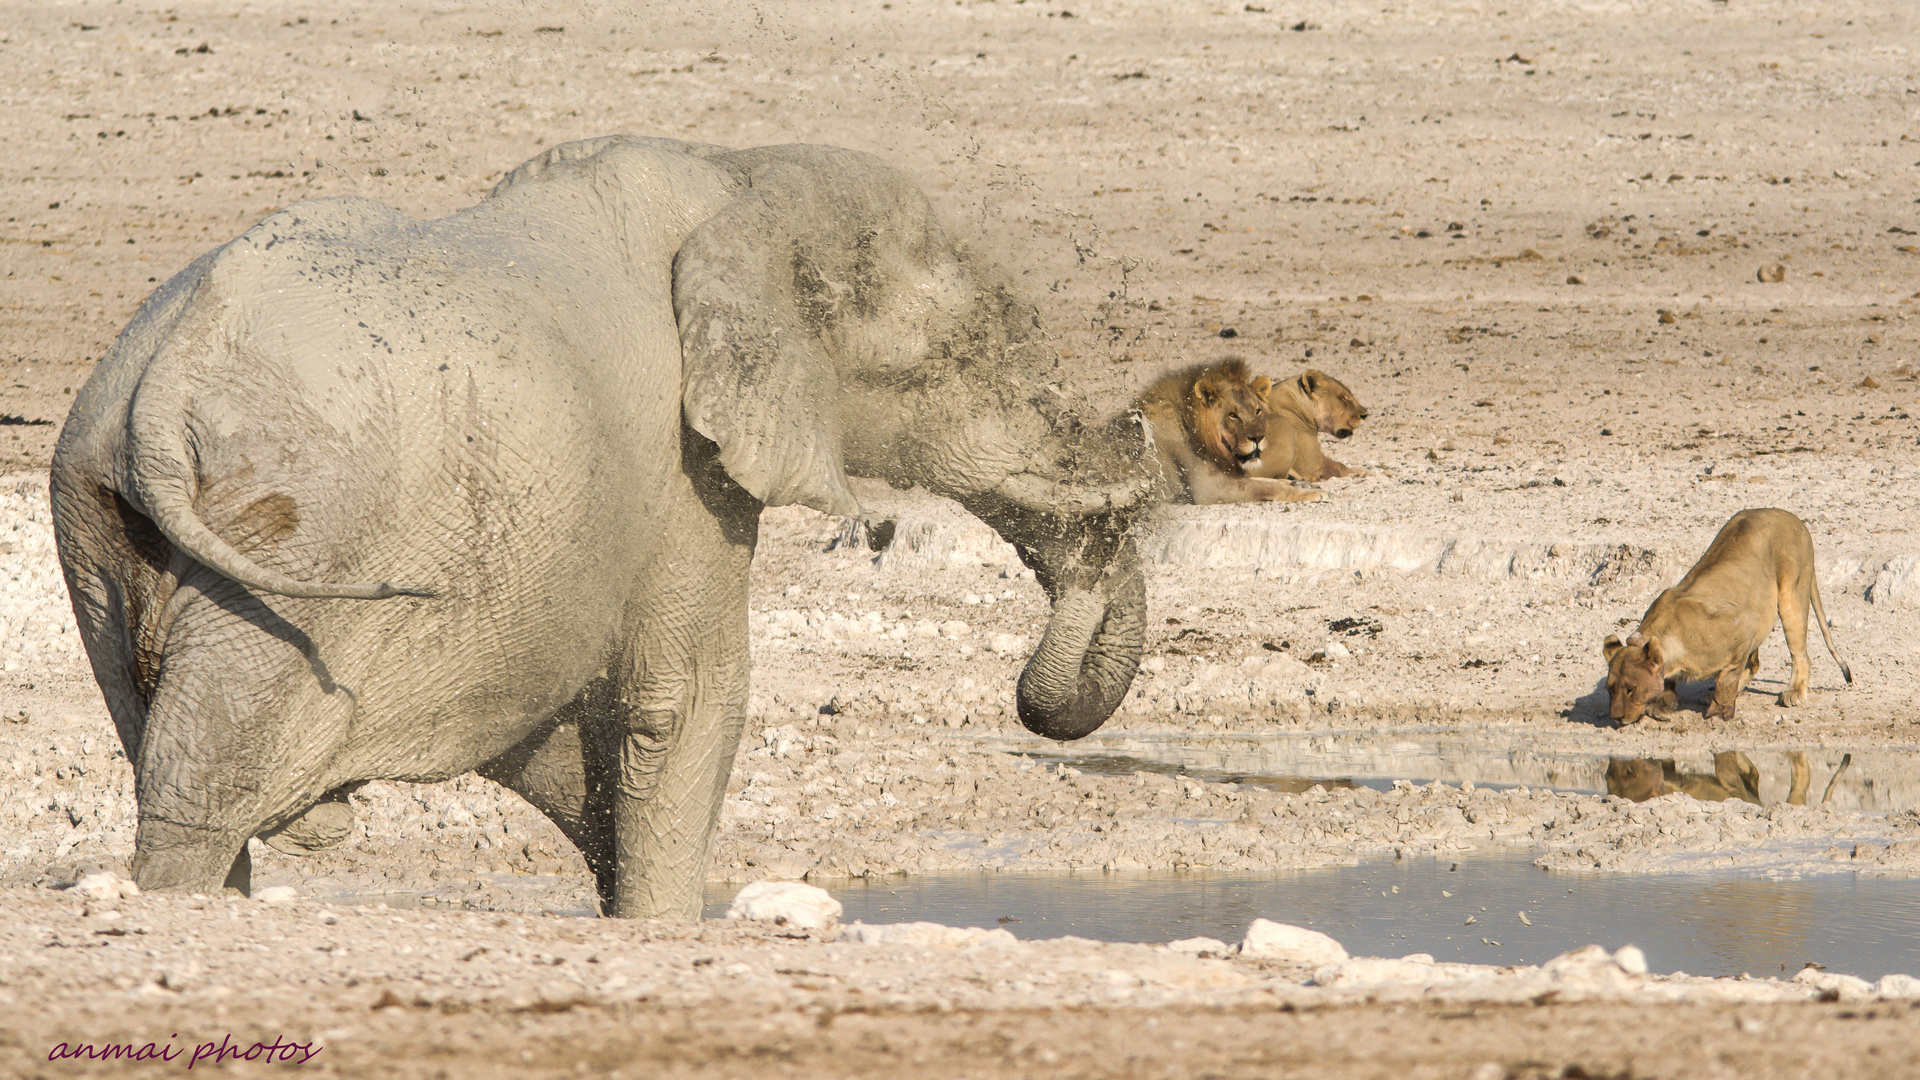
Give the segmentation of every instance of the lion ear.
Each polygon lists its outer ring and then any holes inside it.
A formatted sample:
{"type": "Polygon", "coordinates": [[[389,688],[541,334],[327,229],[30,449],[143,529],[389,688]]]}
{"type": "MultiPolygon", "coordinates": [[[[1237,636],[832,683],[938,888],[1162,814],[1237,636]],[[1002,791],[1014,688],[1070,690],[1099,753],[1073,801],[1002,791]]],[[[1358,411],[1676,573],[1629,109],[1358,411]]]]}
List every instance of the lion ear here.
{"type": "Polygon", "coordinates": [[[1318,393],[1319,372],[1310,369],[1302,374],[1300,378],[1303,389],[1310,394],[1318,393]]]}
{"type": "Polygon", "coordinates": [[[1645,655],[1648,665],[1656,671],[1664,668],[1664,654],[1658,640],[1649,638],[1645,644],[1645,655]]]}
{"type": "Polygon", "coordinates": [[[1613,655],[1625,647],[1618,635],[1608,635],[1603,644],[1603,656],[1610,661],[1613,655]]]}
{"type": "Polygon", "coordinates": [[[1204,377],[1196,381],[1193,390],[1193,396],[1197,403],[1203,406],[1212,406],[1217,402],[1219,395],[1217,388],[1213,385],[1209,377],[1204,377]]]}
{"type": "Polygon", "coordinates": [[[1259,376],[1252,380],[1251,385],[1255,392],[1262,397],[1265,397],[1271,389],[1272,385],[1270,379],[1264,376],[1259,376]]]}

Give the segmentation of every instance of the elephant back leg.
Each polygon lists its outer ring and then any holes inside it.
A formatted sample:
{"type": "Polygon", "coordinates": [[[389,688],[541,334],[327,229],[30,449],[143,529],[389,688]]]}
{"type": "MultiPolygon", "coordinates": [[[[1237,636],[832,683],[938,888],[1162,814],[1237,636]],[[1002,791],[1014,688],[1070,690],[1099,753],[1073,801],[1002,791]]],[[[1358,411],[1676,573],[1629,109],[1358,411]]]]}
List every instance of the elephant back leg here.
{"type": "Polygon", "coordinates": [[[697,919],[721,804],[744,721],[748,676],[747,629],[747,581],[761,505],[726,478],[712,458],[712,444],[689,433],[688,476],[694,480],[696,504],[662,526],[664,534],[628,612],[624,656],[614,667],[615,711],[621,731],[613,805],[618,863],[613,913],[621,917],[697,919]]]}
{"type": "Polygon", "coordinates": [[[614,725],[612,682],[604,678],[595,680],[576,698],[526,739],[478,769],[479,774],[514,791],[553,821],[581,852],[594,876],[603,911],[613,911],[615,876],[615,843],[612,811],[613,783],[621,741],[614,725]]]}
{"type": "Polygon", "coordinates": [[[350,690],[317,678],[305,650],[241,619],[227,617],[171,642],[148,704],[134,781],[139,814],[132,871],[141,888],[217,892],[222,886],[249,890],[248,839],[299,819],[335,785],[325,770],[347,735],[355,711],[350,690]]]}

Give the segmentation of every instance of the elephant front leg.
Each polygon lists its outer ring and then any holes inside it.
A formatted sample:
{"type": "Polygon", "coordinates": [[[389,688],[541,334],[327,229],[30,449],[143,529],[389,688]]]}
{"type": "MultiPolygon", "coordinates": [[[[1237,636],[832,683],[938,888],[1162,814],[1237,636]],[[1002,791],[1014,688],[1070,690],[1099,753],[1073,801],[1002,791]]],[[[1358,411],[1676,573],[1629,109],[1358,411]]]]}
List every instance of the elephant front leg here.
{"type": "Polygon", "coordinates": [[[629,624],[627,660],[617,667],[614,712],[621,726],[613,796],[616,867],[612,914],[621,917],[697,919],[721,806],[745,718],[748,676],[747,581],[760,505],[728,482],[706,492],[706,513],[675,525],[641,588],[629,624]]]}
{"type": "Polygon", "coordinates": [[[699,625],[660,627],[645,635],[639,646],[640,658],[616,708],[627,725],[619,749],[613,813],[617,852],[612,914],[620,917],[697,919],[719,814],[744,720],[747,679],[745,562],[733,577],[740,584],[725,604],[713,599],[679,609],[699,625]]]}
{"type": "Polygon", "coordinates": [[[712,701],[701,693],[636,708],[620,751],[619,777],[613,806],[618,851],[612,912],[617,917],[699,919],[704,887],[720,810],[744,718],[744,697],[722,692],[712,701]]]}

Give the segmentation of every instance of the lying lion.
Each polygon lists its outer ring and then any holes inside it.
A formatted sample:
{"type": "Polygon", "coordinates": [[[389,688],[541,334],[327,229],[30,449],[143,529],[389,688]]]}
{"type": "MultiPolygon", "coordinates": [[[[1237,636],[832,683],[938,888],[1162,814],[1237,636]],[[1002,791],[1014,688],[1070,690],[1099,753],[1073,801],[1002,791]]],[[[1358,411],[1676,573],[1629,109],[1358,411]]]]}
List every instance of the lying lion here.
{"type": "Polygon", "coordinates": [[[1324,493],[1274,479],[1249,477],[1246,470],[1259,465],[1268,435],[1267,396],[1271,387],[1268,378],[1251,376],[1244,362],[1236,358],[1170,373],[1149,385],[1132,405],[1150,424],[1161,468],[1172,498],[1183,494],[1195,504],[1260,501],[1312,501],[1325,499],[1324,493]]]}
{"type": "Polygon", "coordinates": [[[1311,368],[1299,376],[1273,384],[1265,397],[1269,415],[1267,444],[1259,462],[1245,469],[1248,476],[1318,481],[1343,476],[1365,476],[1365,471],[1352,469],[1324,455],[1318,435],[1323,432],[1345,440],[1368,413],[1345,384],[1325,373],[1311,368]]]}
{"type": "Polygon", "coordinates": [[[1604,641],[1611,717],[1623,726],[1638,722],[1651,704],[1664,711],[1678,707],[1678,682],[1715,676],[1716,684],[1706,718],[1733,718],[1739,693],[1759,667],[1758,647],[1771,632],[1777,614],[1792,657],[1792,679],[1777,701],[1781,707],[1795,707],[1805,699],[1810,666],[1805,643],[1810,605],[1828,648],[1850,684],[1851,670],[1835,649],[1815,582],[1813,545],[1807,529],[1796,516],[1779,509],[1755,509],[1738,512],[1725,524],[1701,559],[1677,585],[1662,592],[1648,608],[1637,631],[1623,643],[1616,634],[1604,641]]]}

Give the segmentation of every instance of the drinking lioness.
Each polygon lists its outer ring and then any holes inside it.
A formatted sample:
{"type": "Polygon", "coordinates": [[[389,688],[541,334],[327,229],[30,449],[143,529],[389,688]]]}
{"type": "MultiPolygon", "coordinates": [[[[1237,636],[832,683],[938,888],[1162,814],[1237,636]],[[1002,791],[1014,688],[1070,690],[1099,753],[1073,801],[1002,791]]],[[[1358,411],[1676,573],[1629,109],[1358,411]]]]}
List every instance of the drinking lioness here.
{"type": "Polygon", "coordinates": [[[1805,639],[1810,605],[1824,638],[1847,683],[1853,682],[1849,668],[1835,648],[1816,586],[1812,540],[1805,526],[1795,515],[1779,509],[1751,509],[1738,512],[1723,526],[1705,553],[1679,583],[1661,593],[1644,614],[1638,630],[1623,642],[1614,634],[1604,641],[1611,717],[1622,726],[1640,721],[1650,703],[1665,711],[1678,707],[1677,686],[1682,679],[1716,678],[1715,690],[1705,714],[1708,719],[1734,717],[1738,694],[1759,668],[1758,648],[1772,630],[1777,614],[1792,658],[1792,679],[1777,701],[1783,707],[1798,706],[1805,698],[1810,668],[1805,639]]]}

